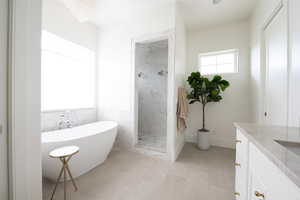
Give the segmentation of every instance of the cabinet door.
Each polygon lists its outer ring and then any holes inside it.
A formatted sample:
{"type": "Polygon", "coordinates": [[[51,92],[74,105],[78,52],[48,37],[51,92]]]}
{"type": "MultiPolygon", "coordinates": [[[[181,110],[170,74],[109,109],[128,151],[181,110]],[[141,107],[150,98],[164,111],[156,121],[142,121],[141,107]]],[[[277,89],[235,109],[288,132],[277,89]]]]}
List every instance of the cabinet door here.
{"type": "Polygon", "coordinates": [[[287,124],[287,82],[288,78],[287,57],[288,53],[287,42],[287,10],[285,5],[272,20],[267,27],[264,32],[265,42],[266,66],[266,86],[265,84],[266,121],[267,124],[275,125],[279,125],[286,126],[287,124]]]}

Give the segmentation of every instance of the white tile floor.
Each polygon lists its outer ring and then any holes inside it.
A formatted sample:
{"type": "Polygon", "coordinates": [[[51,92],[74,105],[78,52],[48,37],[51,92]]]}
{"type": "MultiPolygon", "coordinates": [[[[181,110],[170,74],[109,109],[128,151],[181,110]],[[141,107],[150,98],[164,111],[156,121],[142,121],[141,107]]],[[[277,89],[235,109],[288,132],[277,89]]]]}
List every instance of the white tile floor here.
{"type": "MultiPolygon", "coordinates": [[[[233,150],[216,147],[211,148],[209,151],[199,151],[193,144],[186,144],[176,163],[172,163],[162,160],[137,153],[126,151],[112,151],[105,163],[86,174],[76,179],[79,188],[78,192],[74,192],[71,183],[68,187],[68,200],[115,200],[234,200],[234,165],[235,151],[233,150]]],[[[54,184],[44,181],[43,189],[44,191],[44,200],[50,200],[50,194],[54,184]]],[[[60,185],[55,200],[63,200],[62,185],[60,185]]]]}
{"type": "Polygon", "coordinates": [[[138,147],[144,148],[160,152],[165,153],[166,151],[166,136],[159,136],[153,135],[147,134],[149,135],[145,135],[139,136],[138,147]]]}

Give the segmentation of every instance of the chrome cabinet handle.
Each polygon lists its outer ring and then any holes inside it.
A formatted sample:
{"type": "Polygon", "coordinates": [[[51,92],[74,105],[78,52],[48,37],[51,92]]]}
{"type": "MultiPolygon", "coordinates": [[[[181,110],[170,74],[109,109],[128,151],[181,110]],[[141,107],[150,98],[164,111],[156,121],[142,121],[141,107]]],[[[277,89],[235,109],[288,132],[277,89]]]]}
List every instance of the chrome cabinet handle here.
{"type": "Polygon", "coordinates": [[[260,198],[265,199],[265,195],[264,194],[257,191],[254,192],[255,196],[260,198]]]}
{"type": "Polygon", "coordinates": [[[236,140],[236,143],[242,143],[242,141],[240,140],[236,140]]]}

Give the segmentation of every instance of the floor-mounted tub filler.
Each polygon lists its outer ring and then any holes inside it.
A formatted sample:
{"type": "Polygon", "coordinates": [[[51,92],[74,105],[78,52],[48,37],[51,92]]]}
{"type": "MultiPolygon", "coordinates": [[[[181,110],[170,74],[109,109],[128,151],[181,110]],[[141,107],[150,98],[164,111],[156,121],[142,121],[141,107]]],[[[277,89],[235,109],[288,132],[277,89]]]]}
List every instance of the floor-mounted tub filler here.
{"type": "Polygon", "coordinates": [[[80,152],[70,161],[69,165],[72,172],[73,177],[75,178],[89,171],[105,161],[113,146],[117,133],[117,129],[118,125],[116,122],[108,121],[102,121],[67,129],[66,129],[42,133],[42,161],[43,175],[44,177],[54,181],[56,180],[61,167],[61,163],[57,160],[51,159],[49,156],[49,152],[57,148],[66,146],[70,146],[74,145],[80,147],[80,152]]]}

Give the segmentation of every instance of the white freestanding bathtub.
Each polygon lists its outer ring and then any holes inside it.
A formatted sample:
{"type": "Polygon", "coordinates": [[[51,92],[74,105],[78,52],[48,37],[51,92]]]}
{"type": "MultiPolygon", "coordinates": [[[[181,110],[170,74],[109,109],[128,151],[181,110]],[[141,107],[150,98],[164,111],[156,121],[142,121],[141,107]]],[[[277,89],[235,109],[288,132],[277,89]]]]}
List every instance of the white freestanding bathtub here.
{"type": "Polygon", "coordinates": [[[49,152],[57,148],[65,146],[70,146],[74,145],[80,147],[79,153],[73,156],[69,162],[69,166],[73,176],[75,178],[85,173],[94,168],[105,161],[112,148],[114,142],[117,134],[117,123],[110,121],[102,121],[93,123],[72,128],[42,133],[42,162],[43,176],[49,179],[54,181],[56,180],[62,166],[62,163],[58,159],[50,158],[49,156],[49,152]]]}

